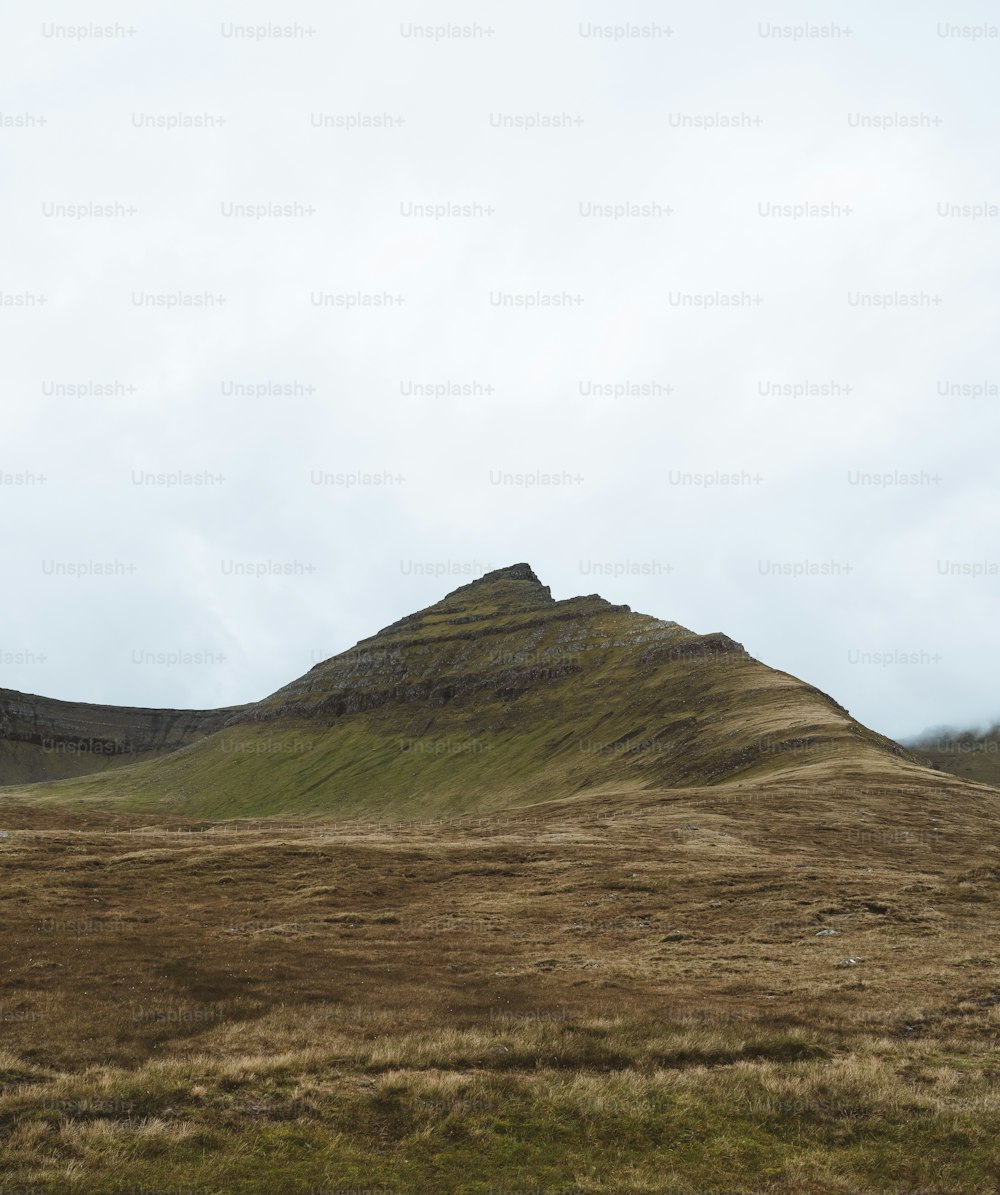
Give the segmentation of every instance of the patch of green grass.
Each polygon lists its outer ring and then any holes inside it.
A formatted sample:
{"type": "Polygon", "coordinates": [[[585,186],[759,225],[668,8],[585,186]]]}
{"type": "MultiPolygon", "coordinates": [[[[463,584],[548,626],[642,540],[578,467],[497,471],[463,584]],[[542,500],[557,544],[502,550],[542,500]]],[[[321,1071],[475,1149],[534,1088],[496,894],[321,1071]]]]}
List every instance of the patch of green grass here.
{"type": "Polygon", "coordinates": [[[802,1072],[801,1064],[748,1064],[728,1074],[698,1068],[679,1074],[622,1072],[564,1077],[546,1070],[523,1074],[429,1075],[394,1072],[369,1093],[335,1088],[287,1103],[294,1120],[275,1120],[268,1094],[241,1088],[227,1110],[217,1099],[186,1104],[174,1096],[170,1110],[146,1121],[70,1120],[60,1129],[25,1112],[8,1146],[5,1180],[57,1195],[188,1189],[209,1194],[362,1190],[491,1193],[499,1191],[816,1192],[988,1191],[995,1176],[996,1104],[986,1116],[902,1098],[895,1087],[839,1100],[836,1070],[802,1072]],[[17,1163],[17,1143],[45,1161],[17,1163]],[[831,1088],[825,1105],[814,1086],[825,1074],[831,1088]]]}

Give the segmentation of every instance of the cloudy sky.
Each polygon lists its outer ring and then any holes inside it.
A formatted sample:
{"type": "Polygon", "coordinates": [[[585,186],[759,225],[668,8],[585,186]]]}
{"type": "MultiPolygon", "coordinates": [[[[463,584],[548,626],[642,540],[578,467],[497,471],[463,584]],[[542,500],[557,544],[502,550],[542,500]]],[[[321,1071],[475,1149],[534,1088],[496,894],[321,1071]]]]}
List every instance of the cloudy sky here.
{"type": "Polygon", "coordinates": [[[206,707],[252,700],[485,570],[526,559],[559,598],[594,592],[702,632],[725,630],[759,658],[820,685],[869,725],[895,736],[1000,718],[997,291],[999,31],[988,3],[787,4],[567,4],[173,3],[5,6],[0,43],[0,189],[5,231],[0,280],[0,486],[4,547],[0,686],[85,701],[206,707]]]}

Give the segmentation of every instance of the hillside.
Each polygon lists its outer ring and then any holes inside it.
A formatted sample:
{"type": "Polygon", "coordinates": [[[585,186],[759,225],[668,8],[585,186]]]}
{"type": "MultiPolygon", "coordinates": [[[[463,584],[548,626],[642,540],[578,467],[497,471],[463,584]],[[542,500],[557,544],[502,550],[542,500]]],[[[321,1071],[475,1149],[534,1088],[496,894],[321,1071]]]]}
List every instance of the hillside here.
{"type": "Polygon", "coordinates": [[[527,564],[494,571],[333,657],[257,704],[176,719],[177,751],[146,761],[35,791],[62,800],[81,798],[207,816],[254,816],[293,811],[346,816],[378,812],[411,817],[485,810],[578,794],[756,781],[775,778],[903,776],[916,766],[900,746],[857,723],[834,699],[798,679],[767,667],[722,633],[702,634],[591,595],[556,601],[527,564]]]}

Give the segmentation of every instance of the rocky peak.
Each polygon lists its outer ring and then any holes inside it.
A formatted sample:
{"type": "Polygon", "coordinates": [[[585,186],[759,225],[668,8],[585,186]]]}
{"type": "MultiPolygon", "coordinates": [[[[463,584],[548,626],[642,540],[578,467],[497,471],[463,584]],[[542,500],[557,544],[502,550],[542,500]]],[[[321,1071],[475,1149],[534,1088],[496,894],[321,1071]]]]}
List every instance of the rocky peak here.
{"type": "Polygon", "coordinates": [[[522,562],[486,573],[474,584],[497,581],[527,581],[537,584],[542,584],[529,564],[522,562]]]}
{"type": "Polygon", "coordinates": [[[534,606],[553,602],[550,588],[543,585],[529,564],[519,563],[488,572],[471,582],[461,586],[447,594],[436,606],[440,607],[450,603],[455,598],[472,601],[489,600],[493,597],[500,599],[502,605],[521,604],[534,606]]]}

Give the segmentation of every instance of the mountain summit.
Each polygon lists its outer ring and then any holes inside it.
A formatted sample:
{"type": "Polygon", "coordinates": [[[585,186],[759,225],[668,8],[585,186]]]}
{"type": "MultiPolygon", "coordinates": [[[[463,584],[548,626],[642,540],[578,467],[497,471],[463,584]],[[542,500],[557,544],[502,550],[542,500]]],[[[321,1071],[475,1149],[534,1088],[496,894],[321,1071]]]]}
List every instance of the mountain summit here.
{"type": "Polygon", "coordinates": [[[522,562],[486,573],[480,578],[461,588],[468,588],[472,586],[480,586],[500,581],[525,581],[541,587],[539,579],[529,564],[522,562]]]}

